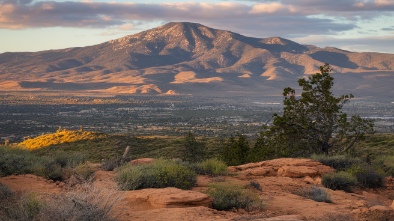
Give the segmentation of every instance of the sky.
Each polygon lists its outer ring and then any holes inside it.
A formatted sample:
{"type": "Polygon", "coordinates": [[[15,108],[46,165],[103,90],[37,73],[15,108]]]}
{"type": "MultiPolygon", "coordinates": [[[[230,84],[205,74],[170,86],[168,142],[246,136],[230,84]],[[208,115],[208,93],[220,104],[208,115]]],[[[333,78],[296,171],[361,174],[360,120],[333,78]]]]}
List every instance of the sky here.
{"type": "Polygon", "coordinates": [[[0,52],[39,51],[92,45],[133,34],[162,25],[169,22],[196,22],[213,28],[232,31],[247,36],[262,38],[278,36],[303,44],[315,45],[319,47],[333,47],[356,52],[369,52],[394,53],[394,0],[233,0],[189,1],[167,0],[138,0],[134,1],[126,0],[0,0],[0,52]]]}

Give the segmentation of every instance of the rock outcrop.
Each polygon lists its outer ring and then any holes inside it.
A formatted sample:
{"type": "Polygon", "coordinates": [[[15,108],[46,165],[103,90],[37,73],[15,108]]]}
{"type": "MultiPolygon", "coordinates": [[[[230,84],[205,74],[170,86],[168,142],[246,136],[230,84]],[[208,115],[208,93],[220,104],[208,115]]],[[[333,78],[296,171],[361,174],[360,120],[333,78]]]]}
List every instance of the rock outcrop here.
{"type": "Polygon", "coordinates": [[[315,178],[320,177],[326,173],[332,172],[336,171],[332,168],[324,165],[317,161],[309,159],[280,158],[256,163],[251,163],[243,165],[230,167],[227,169],[231,172],[236,172],[243,175],[248,177],[259,176],[277,176],[295,178],[306,178],[304,177],[315,178]]]}

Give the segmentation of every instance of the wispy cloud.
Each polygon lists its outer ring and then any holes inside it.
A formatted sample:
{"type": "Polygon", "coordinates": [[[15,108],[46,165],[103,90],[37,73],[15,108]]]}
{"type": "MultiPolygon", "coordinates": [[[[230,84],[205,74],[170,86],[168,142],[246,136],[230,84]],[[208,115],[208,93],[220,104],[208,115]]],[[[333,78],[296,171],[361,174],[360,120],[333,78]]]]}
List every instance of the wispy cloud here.
{"type": "MultiPolygon", "coordinates": [[[[33,0],[0,0],[0,29],[21,29],[51,27],[105,28],[110,33],[116,33],[116,31],[139,29],[142,25],[156,23],[165,23],[171,21],[183,21],[198,22],[212,27],[230,30],[247,35],[260,37],[277,36],[290,38],[325,35],[333,35],[351,31],[358,32],[360,22],[371,21],[384,15],[394,17],[394,0],[343,0],[339,1],[325,0],[273,0],[223,1],[218,3],[206,2],[152,3],[124,3],[112,1],[100,2],[89,0],[59,1],[33,0]]],[[[380,24],[380,27],[376,27],[377,31],[390,31],[394,26],[392,22],[387,24],[380,24]]]]}

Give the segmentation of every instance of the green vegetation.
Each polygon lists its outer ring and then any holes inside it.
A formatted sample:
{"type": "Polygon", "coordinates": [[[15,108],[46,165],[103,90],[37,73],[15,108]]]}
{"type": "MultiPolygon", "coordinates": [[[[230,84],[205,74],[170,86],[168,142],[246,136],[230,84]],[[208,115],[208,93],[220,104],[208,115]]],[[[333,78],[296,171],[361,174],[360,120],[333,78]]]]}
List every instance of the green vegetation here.
{"type": "Polygon", "coordinates": [[[211,158],[213,159],[208,159],[194,165],[191,165],[192,169],[198,174],[202,175],[217,176],[226,175],[227,173],[227,165],[222,161],[215,158],[211,158]]]}
{"type": "Polygon", "coordinates": [[[349,192],[350,192],[352,187],[356,186],[357,182],[357,180],[355,176],[350,173],[343,171],[341,171],[337,173],[331,173],[325,174],[322,178],[322,183],[324,187],[329,188],[335,190],[343,190],[349,192]]]}
{"type": "Polygon", "coordinates": [[[115,179],[119,186],[123,190],[132,190],[148,188],[155,188],[174,187],[182,189],[190,189],[196,184],[197,180],[197,174],[192,170],[172,160],[167,160],[159,159],[150,164],[139,165],[133,166],[127,163],[116,170],[115,179]]]}
{"type": "Polygon", "coordinates": [[[86,161],[86,157],[79,153],[71,152],[67,153],[61,150],[54,151],[51,156],[39,156],[28,150],[17,147],[4,146],[0,146],[0,176],[16,175],[29,173],[55,180],[62,180],[71,175],[70,171],[76,171],[76,173],[87,173],[82,169],[87,166],[80,164],[86,161]]]}
{"type": "Polygon", "coordinates": [[[205,150],[204,152],[204,143],[200,142],[199,143],[193,133],[189,131],[186,136],[184,142],[184,147],[182,155],[182,159],[185,161],[190,162],[198,162],[204,159],[205,155],[204,157],[205,150]]]}
{"type": "MultiPolygon", "coordinates": [[[[357,158],[343,155],[333,156],[317,155],[313,155],[312,158],[326,165],[334,168],[338,171],[343,171],[347,172],[356,177],[357,181],[357,186],[364,188],[374,188],[383,186],[384,170],[388,167],[383,167],[377,162],[372,162],[368,160],[369,162],[364,161],[360,158],[357,158]]],[[[389,156],[388,159],[392,159],[389,156]]]]}
{"type": "Polygon", "coordinates": [[[219,210],[246,209],[244,210],[248,211],[263,209],[263,204],[259,198],[259,194],[254,192],[251,190],[238,185],[226,183],[217,183],[215,184],[211,184],[209,189],[207,193],[211,196],[213,200],[212,204],[212,208],[219,210]]]}
{"type": "Polygon", "coordinates": [[[247,162],[247,160],[249,152],[249,144],[247,139],[245,135],[239,134],[238,134],[236,139],[232,134],[228,141],[228,142],[225,143],[223,148],[221,152],[221,157],[226,164],[230,166],[239,165],[247,162]]]}
{"type": "Polygon", "coordinates": [[[349,121],[346,114],[341,111],[343,105],[349,101],[353,96],[351,95],[344,95],[337,97],[332,94],[333,78],[330,74],[332,68],[327,64],[320,67],[320,72],[310,76],[306,79],[302,78],[297,81],[302,90],[300,97],[296,97],[295,90],[289,87],[285,88],[283,93],[284,97],[284,107],[282,115],[274,114],[273,124],[262,132],[259,139],[256,143],[254,153],[264,158],[286,157],[289,156],[307,156],[313,153],[347,153],[354,152],[354,145],[359,141],[365,138],[364,134],[373,132],[373,121],[363,119],[358,116],[352,116],[349,121]]]}
{"type": "Polygon", "coordinates": [[[384,176],[372,167],[372,166],[364,164],[361,164],[357,165],[353,165],[353,167],[347,170],[357,178],[357,185],[364,188],[375,188],[383,186],[383,180],[384,176]]]}
{"type": "Polygon", "coordinates": [[[344,155],[336,155],[332,156],[322,155],[315,155],[315,154],[311,156],[311,158],[320,162],[325,165],[329,166],[339,171],[344,171],[350,168],[354,165],[362,163],[362,161],[360,158],[356,158],[344,155]]]}

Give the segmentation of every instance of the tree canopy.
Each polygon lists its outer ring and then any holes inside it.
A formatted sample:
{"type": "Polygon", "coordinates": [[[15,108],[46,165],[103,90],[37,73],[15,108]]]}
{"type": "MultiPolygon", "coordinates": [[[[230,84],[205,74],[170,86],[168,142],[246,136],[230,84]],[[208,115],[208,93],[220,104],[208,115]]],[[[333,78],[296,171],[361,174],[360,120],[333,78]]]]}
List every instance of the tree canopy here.
{"type": "Polygon", "coordinates": [[[332,70],[329,64],[320,67],[320,72],[298,80],[298,84],[302,89],[301,95],[297,97],[295,89],[288,87],[283,90],[284,102],[283,114],[274,114],[272,125],[264,130],[256,143],[254,152],[262,158],[267,158],[269,153],[272,157],[297,156],[305,156],[315,153],[349,152],[359,140],[363,139],[365,133],[373,133],[373,122],[357,116],[348,117],[346,113],[342,112],[343,105],[347,103],[353,96],[352,94],[346,95],[342,95],[337,97],[333,95],[332,88],[334,84],[334,78],[329,74],[332,70]]]}

